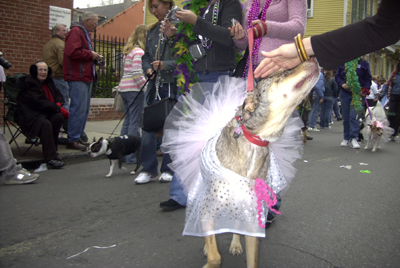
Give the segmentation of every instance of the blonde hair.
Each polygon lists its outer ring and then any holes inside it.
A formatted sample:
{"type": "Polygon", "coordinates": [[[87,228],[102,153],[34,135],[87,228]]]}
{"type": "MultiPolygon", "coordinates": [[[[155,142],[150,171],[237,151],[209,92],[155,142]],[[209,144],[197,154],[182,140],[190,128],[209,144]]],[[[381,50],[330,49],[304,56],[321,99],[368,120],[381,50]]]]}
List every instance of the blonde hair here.
{"type": "Polygon", "coordinates": [[[146,43],[147,31],[148,30],[146,25],[138,25],[127,41],[127,42],[123,49],[123,54],[126,55],[130,53],[135,46],[137,46],[144,50],[145,48],[146,43]]]}

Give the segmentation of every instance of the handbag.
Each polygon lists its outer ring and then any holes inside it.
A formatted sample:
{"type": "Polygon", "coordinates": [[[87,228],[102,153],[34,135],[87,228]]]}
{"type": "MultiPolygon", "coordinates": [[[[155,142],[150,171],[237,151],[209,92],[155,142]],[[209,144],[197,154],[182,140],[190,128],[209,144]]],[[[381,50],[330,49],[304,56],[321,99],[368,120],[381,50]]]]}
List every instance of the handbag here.
{"type": "Polygon", "coordinates": [[[144,108],[144,111],[142,115],[141,128],[147,132],[159,132],[163,130],[164,124],[167,117],[175,104],[176,104],[177,100],[169,97],[161,100],[144,108]]]}
{"type": "Polygon", "coordinates": [[[125,109],[123,99],[118,89],[118,86],[116,86],[112,88],[112,93],[114,96],[114,107],[117,112],[125,112],[125,109]]]}

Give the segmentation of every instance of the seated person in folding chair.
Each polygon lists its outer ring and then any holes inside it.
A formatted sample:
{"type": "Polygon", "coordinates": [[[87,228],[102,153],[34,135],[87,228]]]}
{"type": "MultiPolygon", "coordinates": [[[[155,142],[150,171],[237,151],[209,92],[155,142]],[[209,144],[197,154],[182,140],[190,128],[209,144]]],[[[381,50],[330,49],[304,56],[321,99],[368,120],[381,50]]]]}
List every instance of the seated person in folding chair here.
{"type": "Polygon", "coordinates": [[[68,111],[62,107],[64,99],[60,92],[56,87],[51,77],[53,71],[42,61],[40,61],[30,67],[30,74],[27,78],[20,82],[20,86],[21,90],[18,94],[17,100],[19,112],[19,124],[24,134],[30,137],[38,136],[41,140],[44,159],[44,163],[47,163],[47,167],[57,169],[61,168],[65,165],[59,158],[57,150],[59,132],[65,118],[69,117],[68,111]]]}

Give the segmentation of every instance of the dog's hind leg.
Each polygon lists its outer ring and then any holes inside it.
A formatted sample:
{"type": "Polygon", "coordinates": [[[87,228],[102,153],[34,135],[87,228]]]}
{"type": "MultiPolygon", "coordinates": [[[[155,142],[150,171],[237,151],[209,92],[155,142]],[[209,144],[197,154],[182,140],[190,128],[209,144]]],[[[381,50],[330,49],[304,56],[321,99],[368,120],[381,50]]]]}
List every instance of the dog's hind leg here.
{"type": "Polygon", "coordinates": [[[220,266],[221,262],[221,257],[218,251],[215,235],[210,235],[212,236],[206,236],[205,239],[205,246],[207,253],[207,264],[202,268],[216,268],[220,266]]]}
{"type": "Polygon", "coordinates": [[[112,176],[114,167],[118,160],[110,160],[110,169],[109,173],[104,177],[109,178],[112,176]]]}
{"type": "Polygon", "coordinates": [[[233,234],[233,235],[229,251],[230,254],[235,255],[239,255],[243,253],[242,245],[241,244],[240,239],[240,235],[238,234],[233,234]]]}
{"type": "Polygon", "coordinates": [[[245,238],[246,240],[246,249],[247,267],[250,268],[257,268],[258,266],[258,248],[259,238],[257,237],[247,236],[246,234],[245,238]]]}

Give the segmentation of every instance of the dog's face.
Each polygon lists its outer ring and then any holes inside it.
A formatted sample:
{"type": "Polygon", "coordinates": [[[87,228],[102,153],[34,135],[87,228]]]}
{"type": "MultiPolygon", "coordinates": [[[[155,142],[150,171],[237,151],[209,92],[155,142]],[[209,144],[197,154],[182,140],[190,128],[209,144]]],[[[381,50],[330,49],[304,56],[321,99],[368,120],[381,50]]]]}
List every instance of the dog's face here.
{"type": "Polygon", "coordinates": [[[383,134],[383,124],[381,122],[377,121],[373,121],[373,122],[370,126],[371,131],[372,133],[377,135],[380,136],[383,134]]]}
{"type": "Polygon", "coordinates": [[[98,142],[93,142],[89,147],[89,156],[92,157],[96,157],[105,154],[107,149],[107,140],[103,139],[103,137],[101,137],[98,142]]]}
{"type": "Polygon", "coordinates": [[[254,134],[260,136],[261,139],[273,141],[278,138],[281,134],[288,118],[296,107],[309,93],[318,80],[320,72],[318,64],[314,58],[303,63],[297,67],[291,70],[279,71],[262,80],[253,91],[249,93],[242,108],[242,117],[247,128],[254,134]]]}

